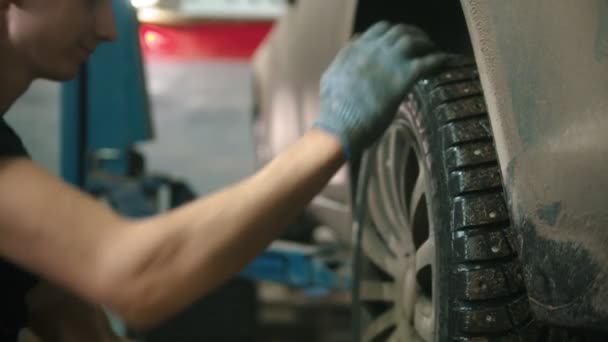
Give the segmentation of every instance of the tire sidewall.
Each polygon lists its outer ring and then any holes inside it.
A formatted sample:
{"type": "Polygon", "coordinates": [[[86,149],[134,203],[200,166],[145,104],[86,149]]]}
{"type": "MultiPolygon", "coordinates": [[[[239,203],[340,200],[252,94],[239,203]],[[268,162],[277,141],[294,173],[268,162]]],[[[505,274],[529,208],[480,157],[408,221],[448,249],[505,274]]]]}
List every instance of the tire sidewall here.
{"type": "Polygon", "coordinates": [[[429,210],[429,222],[433,227],[435,235],[436,251],[436,269],[433,274],[434,278],[433,289],[434,309],[436,314],[435,329],[435,341],[444,341],[451,337],[450,333],[453,329],[450,317],[450,304],[453,300],[451,270],[449,266],[452,262],[452,249],[451,228],[452,206],[450,198],[442,137],[438,120],[433,116],[433,105],[428,99],[428,90],[418,84],[402,107],[402,114],[412,125],[413,131],[424,160],[422,164],[426,169],[427,195],[427,206],[429,210]]]}

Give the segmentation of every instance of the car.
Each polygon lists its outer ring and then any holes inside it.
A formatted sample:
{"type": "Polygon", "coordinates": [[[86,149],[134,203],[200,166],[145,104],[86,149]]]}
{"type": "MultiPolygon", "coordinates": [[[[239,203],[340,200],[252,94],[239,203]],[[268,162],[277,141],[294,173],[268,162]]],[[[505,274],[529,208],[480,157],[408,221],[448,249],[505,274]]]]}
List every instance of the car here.
{"type": "Polygon", "coordinates": [[[329,227],[335,239],[348,244],[354,261],[353,303],[357,341],[527,341],[606,340],[608,313],[608,230],[604,229],[608,222],[608,135],[608,1],[491,1],[477,0],[447,1],[299,0],[292,2],[256,53],[253,64],[255,104],[252,112],[255,152],[261,167],[309,130],[319,110],[319,79],[334,57],[351,38],[381,20],[418,26],[427,32],[441,49],[455,56],[440,74],[421,80],[404,100],[386,134],[361,156],[355,156],[311,203],[308,213],[312,220],[308,228],[329,227]]]}

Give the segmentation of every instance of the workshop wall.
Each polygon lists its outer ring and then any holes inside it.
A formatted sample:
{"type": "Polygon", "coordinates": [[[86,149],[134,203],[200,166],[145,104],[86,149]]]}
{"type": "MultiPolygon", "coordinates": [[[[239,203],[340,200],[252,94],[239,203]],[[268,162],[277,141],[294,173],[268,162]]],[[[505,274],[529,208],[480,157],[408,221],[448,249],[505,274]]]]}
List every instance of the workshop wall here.
{"type": "Polygon", "coordinates": [[[155,60],[146,62],[155,136],[153,141],[142,144],[139,149],[144,153],[149,171],[164,173],[184,179],[199,194],[205,194],[239,180],[252,172],[254,168],[254,162],[250,123],[252,103],[250,67],[248,63],[235,61],[197,61],[155,60]]]}
{"type": "Polygon", "coordinates": [[[22,139],[32,158],[53,174],[60,175],[60,138],[59,134],[60,128],[60,116],[59,112],[60,92],[60,88],[59,84],[47,81],[38,81],[33,83],[29,90],[23,97],[18,100],[5,116],[7,122],[18,132],[22,139]]]}

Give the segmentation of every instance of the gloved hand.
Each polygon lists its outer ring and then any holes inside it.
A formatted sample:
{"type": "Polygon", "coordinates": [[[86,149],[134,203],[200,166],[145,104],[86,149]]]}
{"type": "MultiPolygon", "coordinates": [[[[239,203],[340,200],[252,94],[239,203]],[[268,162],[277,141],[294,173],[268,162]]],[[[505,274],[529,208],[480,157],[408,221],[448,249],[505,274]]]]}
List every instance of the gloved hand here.
{"type": "Polygon", "coordinates": [[[389,126],[397,112],[399,106],[419,78],[437,69],[446,59],[446,55],[436,52],[436,48],[425,33],[416,28],[403,25],[392,26],[385,22],[379,22],[341,51],[321,79],[320,102],[320,113],[313,126],[337,136],[340,140],[347,159],[360,153],[378,139],[389,126]]]}

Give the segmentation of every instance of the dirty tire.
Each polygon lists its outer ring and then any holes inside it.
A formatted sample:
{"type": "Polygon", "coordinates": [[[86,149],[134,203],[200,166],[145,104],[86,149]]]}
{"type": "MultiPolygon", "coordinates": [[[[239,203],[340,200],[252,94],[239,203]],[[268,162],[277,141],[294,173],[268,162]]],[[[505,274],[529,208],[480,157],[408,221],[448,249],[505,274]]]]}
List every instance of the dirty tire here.
{"type": "Polygon", "coordinates": [[[474,59],[456,57],[441,74],[420,82],[402,105],[393,124],[382,139],[363,156],[357,192],[356,209],[357,244],[355,258],[354,315],[357,341],[539,341],[543,334],[532,319],[522,275],[514,244],[491,127],[474,59]],[[417,176],[408,175],[417,169],[417,176]],[[412,279],[416,279],[416,286],[411,286],[412,279]],[[422,196],[421,203],[413,202],[422,196]]]}

